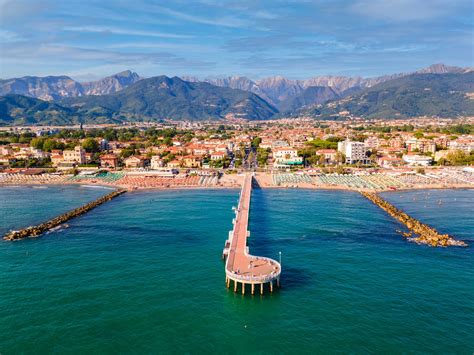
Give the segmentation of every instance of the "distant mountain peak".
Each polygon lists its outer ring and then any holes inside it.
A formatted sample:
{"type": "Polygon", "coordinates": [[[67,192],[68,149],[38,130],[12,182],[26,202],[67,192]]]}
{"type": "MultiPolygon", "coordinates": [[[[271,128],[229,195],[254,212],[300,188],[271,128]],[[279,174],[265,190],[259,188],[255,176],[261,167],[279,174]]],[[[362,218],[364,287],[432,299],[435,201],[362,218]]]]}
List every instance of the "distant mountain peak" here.
{"type": "Polygon", "coordinates": [[[461,73],[466,72],[467,68],[463,68],[455,66],[449,66],[443,63],[436,63],[424,68],[417,71],[415,72],[418,73],[427,73],[436,74],[457,73],[461,73]]]}
{"type": "Polygon", "coordinates": [[[137,82],[142,79],[138,74],[130,70],[126,70],[116,74],[106,77],[97,81],[91,82],[82,83],[83,88],[86,95],[104,95],[114,93],[122,90],[137,82]]]}

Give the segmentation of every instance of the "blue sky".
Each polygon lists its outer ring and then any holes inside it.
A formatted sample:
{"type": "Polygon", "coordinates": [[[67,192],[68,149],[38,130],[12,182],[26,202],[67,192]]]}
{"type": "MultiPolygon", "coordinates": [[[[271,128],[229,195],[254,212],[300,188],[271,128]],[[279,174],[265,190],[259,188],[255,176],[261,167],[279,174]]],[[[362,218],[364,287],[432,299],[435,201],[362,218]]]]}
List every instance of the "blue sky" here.
{"type": "Polygon", "coordinates": [[[460,66],[473,66],[473,4],[471,0],[349,0],[283,1],[278,0],[228,1],[202,0],[191,1],[109,0],[0,0],[0,79],[28,75],[69,75],[79,80],[91,80],[127,69],[136,70],[141,76],[166,75],[192,75],[200,77],[243,75],[254,79],[277,75],[293,78],[305,78],[324,74],[372,76],[413,70],[439,62],[460,66]]]}

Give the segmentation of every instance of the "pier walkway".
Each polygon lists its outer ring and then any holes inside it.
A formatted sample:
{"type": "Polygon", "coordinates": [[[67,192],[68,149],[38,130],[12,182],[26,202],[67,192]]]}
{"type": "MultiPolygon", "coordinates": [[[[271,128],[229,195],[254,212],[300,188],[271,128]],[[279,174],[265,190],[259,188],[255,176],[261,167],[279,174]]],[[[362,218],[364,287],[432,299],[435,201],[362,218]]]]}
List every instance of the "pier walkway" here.
{"type": "Polygon", "coordinates": [[[238,206],[236,210],[236,218],[233,220],[234,226],[233,230],[229,232],[229,239],[226,241],[223,256],[227,257],[225,266],[226,278],[226,285],[230,288],[230,282],[234,281],[234,292],[237,292],[238,285],[240,282],[242,294],[245,294],[245,285],[250,285],[252,295],[255,291],[255,285],[260,285],[260,293],[263,294],[264,284],[269,284],[270,292],[273,292],[274,281],[279,286],[281,267],[280,263],[272,259],[264,257],[253,256],[248,254],[247,239],[251,233],[248,230],[248,222],[249,218],[252,183],[253,178],[251,174],[247,174],[244,179],[238,206]]]}

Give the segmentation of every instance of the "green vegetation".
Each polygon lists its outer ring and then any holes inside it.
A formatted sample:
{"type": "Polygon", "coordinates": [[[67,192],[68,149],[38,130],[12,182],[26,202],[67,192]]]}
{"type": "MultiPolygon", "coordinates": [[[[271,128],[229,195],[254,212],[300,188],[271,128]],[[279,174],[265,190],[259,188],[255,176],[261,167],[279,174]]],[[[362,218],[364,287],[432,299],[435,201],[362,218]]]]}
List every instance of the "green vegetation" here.
{"type": "Polygon", "coordinates": [[[277,113],[277,109],[272,106],[255,94],[240,90],[216,86],[201,82],[192,83],[184,81],[176,77],[161,76],[142,80],[131,86],[119,92],[109,95],[68,98],[55,103],[15,94],[11,94],[0,98],[0,125],[26,125],[30,124],[53,125],[63,125],[83,123],[117,123],[131,121],[159,121],[164,119],[179,120],[209,120],[224,119],[228,115],[234,115],[252,120],[267,119],[277,113]]]}
{"type": "Polygon", "coordinates": [[[86,152],[94,153],[99,151],[100,149],[99,143],[95,139],[91,138],[87,138],[82,142],[82,146],[86,152]]]}
{"type": "Polygon", "coordinates": [[[267,165],[269,156],[271,151],[272,150],[268,148],[266,149],[262,148],[258,148],[257,151],[257,162],[260,167],[263,167],[267,165]]]}
{"type": "Polygon", "coordinates": [[[14,94],[10,94],[0,98],[0,125],[13,125],[54,124],[62,125],[69,124],[75,124],[81,122],[81,115],[77,113],[75,109],[64,107],[55,103],[52,103],[37,99],[14,94]]]}
{"type": "Polygon", "coordinates": [[[324,118],[345,118],[339,115],[340,111],[348,111],[351,115],[372,118],[402,118],[422,116],[434,116],[454,118],[460,116],[474,116],[474,100],[470,99],[466,94],[474,91],[474,72],[461,74],[415,74],[381,83],[365,90],[360,93],[344,99],[324,105],[323,107],[310,109],[306,114],[315,115],[324,118]]]}
{"type": "Polygon", "coordinates": [[[455,150],[457,151],[453,151],[449,152],[445,158],[441,158],[438,162],[438,165],[448,165],[457,166],[470,165],[474,165],[474,151],[469,154],[468,154],[460,150],[455,150]]]}
{"type": "Polygon", "coordinates": [[[224,158],[216,160],[210,160],[209,162],[209,166],[213,168],[226,168],[228,167],[230,163],[230,159],[227,157],[224,158]]]}
{"type": "Polygon", "coordinates": [[[61,104],[71,107],[78,107],[79,112],[84,114],[84,116],[108,121],[142,121],[146,119],[156,121],[161,119],[188,120],[224,119],[227,114],[233,114],[250,119],[268,119],[278,111],[255,94],[239,90],[216,86],[201,82],[186,82],[176,77],[170,78],[162,76],[142,80],[119,92],[110,95],[96,96],[88,96],[64,99],[61,104]]]}

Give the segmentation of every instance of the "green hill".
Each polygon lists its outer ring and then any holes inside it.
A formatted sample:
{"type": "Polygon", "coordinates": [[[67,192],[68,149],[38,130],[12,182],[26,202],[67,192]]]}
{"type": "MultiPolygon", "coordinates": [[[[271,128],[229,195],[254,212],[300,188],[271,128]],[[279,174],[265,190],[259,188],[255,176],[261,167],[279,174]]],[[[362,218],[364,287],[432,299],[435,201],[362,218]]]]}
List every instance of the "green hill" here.
{"type": "Polygon", "coordinates": [[[405,118],[423,116],[434,116],[443,117],[474,116],[474,100],[468,95],[474,93],[474,72],[459,74],[415,74],[391,80],[374,86],[354,95],[301,111],[298,115],[307,115],[322,118],[334,118],[352,116],[371,118],[405,118]]]}
{"type": "Polygon", "coordinates": [[[0,125],[24,125],[47,124],[55,124],[59,125],[75,123],[79,122],[80,115],[73,109],[63,107],[57,104],[33,98],[15,94],[10,94],[0,98],[0,125]]]}
{"type": "Polygon", "coordinates": [[[239,118],[251,120],[268,119],[276,113],[276,109],[258,96],[252,93],[240,90],[216,86],[202,82],[188,82],[176,77],[171,78],[164,76],[160,76],[142,80],[119,92],[110,95],[96,96],[88,96],[64,99],[61,104],[78,109],[86,117],[93,116],[105,119],[134,120],[157,120],[161,119],[184,120],[211,120],[229,118],[239,118]]]}

